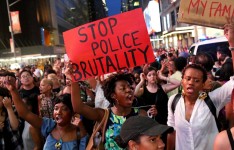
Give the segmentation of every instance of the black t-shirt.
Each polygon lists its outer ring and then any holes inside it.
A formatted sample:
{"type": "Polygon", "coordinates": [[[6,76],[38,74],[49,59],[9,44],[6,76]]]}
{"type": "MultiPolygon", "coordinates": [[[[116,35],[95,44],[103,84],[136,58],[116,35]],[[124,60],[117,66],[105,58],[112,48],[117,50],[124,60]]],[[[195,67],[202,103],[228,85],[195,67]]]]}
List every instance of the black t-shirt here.
{"type": "Polygon", "coordinates": [[[215,74],[215,76],[218,76],[218,80],[221,81],[228,81],[233,74],[233,66],[232,59],[230,58],[228,58],[222,66],[215,74]]]}
{"type": "Polygon", "coordinates": [[[33,96],[33,100],[34,100],[32,103],[32,112],[36,114],[40,114],[38,112],[38,102],[37,98],[40,93],[39,87],[35,86],[33,88],[29,90],[21,89],[20,88],[19,93],[22,99],[23,98],[33,96]]]}
{"type": "Polygon", "coordinates": [[[59,93],[60,91],[60,87],[58,88],[56,88],[52,90],[54,93],[59,93]]]}

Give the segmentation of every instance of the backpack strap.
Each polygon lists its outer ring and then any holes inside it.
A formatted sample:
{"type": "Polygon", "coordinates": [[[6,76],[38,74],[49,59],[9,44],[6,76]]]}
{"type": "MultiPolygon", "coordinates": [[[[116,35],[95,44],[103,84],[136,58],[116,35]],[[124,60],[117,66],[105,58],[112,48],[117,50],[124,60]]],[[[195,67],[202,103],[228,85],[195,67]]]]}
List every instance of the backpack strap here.
{"type": "Polygon", "coordinates": [[[171,109],[174,115],[174,113],[175,109],[178,102],[181,96],[180,92],[178,95],[177,93],[172,102],[171,109]]]}
{"type": "Polygon", "coordinates": [[[178,88],[178,93],[181,94],[183,89],[182,88],[181,84],[178,88]]]}
{"type": "MultiPolygon", "coordinates": [[[[219,122],[217,117],[216,114],[216,108],[215,106],[211,100],[208,94],[206,94],[207,96],[204,100],[211,112],[215,119],[217,127],[220,133],[221,129],[221,125],[220,122],[219,122]]],[[[174,113],[175,109],[178,102],[181,96],[181,94],[177,94],[174,98],[172,102],[171,108],[174,115],[174,113]]]]}
{"type": "Polygon", "coordinates": [[[207,105],[209,108],[211,112],[215,119],[217,127],[220,133],[221,129],[221,125],[219,121],[218,122],[218,118],[216,114],[216,108],[212,101],[211,100],[208,94],[207,95],[207,96],[204,100],[207,105]]]}

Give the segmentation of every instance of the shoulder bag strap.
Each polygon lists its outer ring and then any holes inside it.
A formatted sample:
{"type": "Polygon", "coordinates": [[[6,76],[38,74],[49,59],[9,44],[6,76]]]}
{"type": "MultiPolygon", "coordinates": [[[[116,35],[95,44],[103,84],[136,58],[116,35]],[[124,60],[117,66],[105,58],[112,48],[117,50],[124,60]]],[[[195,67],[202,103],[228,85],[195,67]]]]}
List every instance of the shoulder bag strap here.
{"type": "Polygon", "coordinates": [[[109,114],[109,109],[105,109],[105,114],[103,120],[104,118],[104,123],[102,129],[102,142],[104,142],[105,138],[105,134],[107,122],[108,122],[109,114]]]}
{"type": "Polygon", "coordinates": [[[227,129],[227,133],[229,140],[232,150],[234,150],[234,142],[232,134],[230,130],[231,129],[227,129]]]}
{"type": "Polygon", "coordinates": [[[207,96],[204,101],[205,101],[205,102],[209,108],[211,112],[215,119],[217,127],[220,133],[221,129],[221,125],[219,121],[218,120],[216,113],[216,108],[209,96],[207,93],[207,96]]]}
{"type": "Polygon", "coordinates": [[[94,137],[99,130],[100,132],[100,130],[103,126],[106,120],[105,121],[107,114],[108,116],[108,110],[106,109],[104,109],[105,113],[104,111],[104,115],[101,121],[102,122],[97,122],[95,123],[92,135],[94,135],[94,137]]]}
{"type": "Polygon", "coordinates": [[[180,92],[178,95],[177,93],[172,102],[171,108],[174,115],[174,113],[175,109],[178,102],[181,96],[180,92]]]}

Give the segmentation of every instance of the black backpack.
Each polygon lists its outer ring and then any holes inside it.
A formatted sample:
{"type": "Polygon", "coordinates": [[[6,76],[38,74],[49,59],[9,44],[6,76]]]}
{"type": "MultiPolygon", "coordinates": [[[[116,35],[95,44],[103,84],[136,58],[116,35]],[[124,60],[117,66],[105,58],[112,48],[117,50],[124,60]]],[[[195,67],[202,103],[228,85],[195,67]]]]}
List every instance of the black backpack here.
{"type": "MultiPolygon", "coordinates": [[[[221,131],[221,126],[220,122],[219,122],[217,117],[216,114],[216,108],[212,101],[211,100],[208,94],[206,92],[207,97],[204,99],[205,103],[206,103],[215,119],[217,127],[219,132],[221,131]]],[[[174,113],[175,109],[178,102],[181,96],[181,94],[176,94],[176,95],[173,100],[172,103],[171,108],[174,115],[174,113]]]]}

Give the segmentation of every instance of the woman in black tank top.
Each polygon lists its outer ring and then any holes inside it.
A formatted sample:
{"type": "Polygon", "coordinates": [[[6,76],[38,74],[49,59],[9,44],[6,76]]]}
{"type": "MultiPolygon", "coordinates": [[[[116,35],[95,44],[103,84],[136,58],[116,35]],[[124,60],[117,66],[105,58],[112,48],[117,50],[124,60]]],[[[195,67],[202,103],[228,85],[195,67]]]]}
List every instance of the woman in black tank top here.
{"type": "MultiPolygon", "coordinates": [[[[148,67],[144,68],[143,73],[140,75],[141,79],[140,83],[136,86],[135,92],[135,96],[140,97],[142,98],[143,102],[142,106],[143,105],[145,106],[152,105],[156,105],[157,113],[156,117],[155,115],[155,120],[162,124],[166,124],[167,120],[167,109],[168,97],[166,93],[171,91],[178,87],[180,85],[180,81],[163,76],[160,72],[157,72],[155,68],[150,66],[151,67],[148,67]],[[167,81],[169,83],[162,85],[158,84],[158,79],[167,81]]],[[[149,109],[149,107],[146,107],[146,109],[149,109]]]]}

